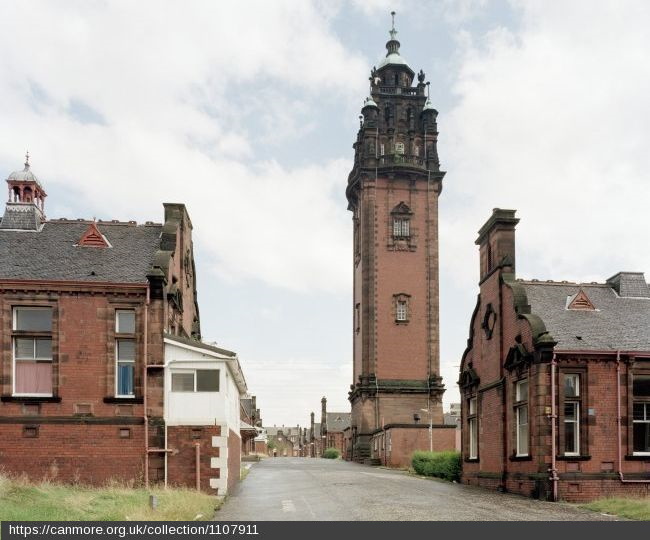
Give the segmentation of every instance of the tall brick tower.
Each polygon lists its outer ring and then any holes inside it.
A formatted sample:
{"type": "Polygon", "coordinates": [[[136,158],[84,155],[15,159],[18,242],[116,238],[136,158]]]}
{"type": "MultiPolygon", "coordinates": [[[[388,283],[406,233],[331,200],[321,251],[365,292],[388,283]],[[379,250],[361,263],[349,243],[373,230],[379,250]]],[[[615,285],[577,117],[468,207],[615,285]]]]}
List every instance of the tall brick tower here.
{"type": "MultiPolygon", "coordinates": [[[[391,427],[416,428],[442,423],[441,399],[444,390],[439,373],[438,211],[438,198],[441,192],[444,172],[440,170],[437,149],[437,114],[428,97],[428,84],[422,69],[417,76],[417,85],[413,86],[415,74],[400,54],[393,14],[393,23],[385,57],[377,68],[371,69],[370,94],[364,102],[357,139],[353,146],[355,153],[354,165],[348,179],[346,194],[353,217],[354,319],[353,327],[354,359],[353,382],[349,396],[352,406],[352,459],[359,460],[378,455],[380,444],[373,439],[391,427]]],[[[384,439],[385,448],[392,445],[384,439]]]]}

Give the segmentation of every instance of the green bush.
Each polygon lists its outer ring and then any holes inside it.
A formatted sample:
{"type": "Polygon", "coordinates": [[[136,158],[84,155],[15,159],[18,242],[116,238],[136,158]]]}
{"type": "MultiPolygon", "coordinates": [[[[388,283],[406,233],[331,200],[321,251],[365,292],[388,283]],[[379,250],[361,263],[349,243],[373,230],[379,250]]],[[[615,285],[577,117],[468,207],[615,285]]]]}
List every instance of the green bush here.
{"type": "Polygon", "coordinates": [[[442,478],[449,481],[459,481],[461,472],[461,456],[459,452],[453,451],[436,452],[416,451],[412,457],[412,466],[416,473],[425,476],[430,476],[442,478]]]}
{"type": "Polygon", "coordinates": [[[327,448],[323,453],[323,457],[327,459],[337,459],[340,457],[340,453],[338,449],[334,448],[327,448]]]}

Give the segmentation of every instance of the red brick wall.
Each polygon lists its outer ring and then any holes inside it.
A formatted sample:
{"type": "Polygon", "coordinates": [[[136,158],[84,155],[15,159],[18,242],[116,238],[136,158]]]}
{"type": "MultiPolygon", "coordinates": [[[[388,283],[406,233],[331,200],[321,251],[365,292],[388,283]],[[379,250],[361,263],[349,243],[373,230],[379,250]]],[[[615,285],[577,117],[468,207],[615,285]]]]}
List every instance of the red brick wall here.
{"type": "Polygon", "coordinates": [[[335,448],[339,450],[342,457],[345,452],[344,441],[344,437],[343,432],[329,432],[328,430],[327,437],[327,443],[326,448],[335,448]]]}
{"type": "Polygon", "coordinates": [[[36,481],[46,478],[66,482],[80,482],[86,484],[103,484],[110,480],[117,480],[121,482],[140,484],[143,478],[144,430],[142,425],[123,426],[73,425],[39,424],[37,438],[24,438],[22,424],[2,424],[0,442],[0,469],[13,474],[24,474],[36,481]],[[120,438],[119,428],[130,430],[130,438],[120,438]]]}
{"type": "MultiPolygon", "coordinates": [[[[378,380],[415,380],[425,382],[429,376],[439,374],[438,265],[438,194],[436,185],[428,190],[426,179],[419,180],[378,178],[374,181],[368,181],[359,194],[360,208],[355,215],[359,219],[361,252],[361,258],[354,271],[354,305],[360,304],[360,324],[354,323],[354,384],[358,384],[360,375],[376,374],[378,380]],[[411,245],[397,245],[393,243],[391,210],[403,200],[413,212],[410,223],[411,245]],[[402,293],[409,295],[408,323],[395,323],[395,295],[402,293]]],[[[376,405],[374,395],[356,397],[352,404],[352,426],[357,435],[367,435],[382,425],[393,423],[413,423],[413,414],[429,405],[426,393],[420,395],[406,394],[380,395],[380,405],[376,405]]],[[[442,422],[442,407],[435,403],[435,423],[442,422]]],[[[353,447],[360,441],[354,440],[353,447]]]]}
{"type": "MultiPolygon", "coordinates": [[[[548,471],[552,462],[551,433],[551,367],[548,359],[510,371],[501,367],[518,334],[527,351],[534,351],[530,325],[515,312],[513,289],[505,284],[500,285],[500,275],[498,270],[481,284],[480,308],[473,322],[473,343],[464,360],[464,367],[470,363],[480,378],[479,388],[462,389],[462,445],[465,462],[463,466],[463,482],[495,489],[499,488],[518,493],[546,498],[551,497],[552,489],[548,471]],[[521,377],[529,380],[529,456],[523,460],[515,458],[515,435],[514,384],[521,377]],[[478,461],[468,461],[467,400],[470,395],[478,396],[479,452],[478,461]],[[481,324],[488,302],[498,314],[492,338],[488,340],[481,324]]],[[[616,358],[614,354],[557,354],[556,395],[557,425],[556,448],[559,498],[571,501],[584,501],[608,495],[647,494],[648,484],[623,483],[619,480],[616,381],[616,358]],[[560,396],[562,372],[582,373],[581,436],[581,457],[563,456],[563,415],[560,396]]],[[[623,354],[621,365],[621,434],[622,472],[628,479],[650,479],[650,458],[626,458],[632,454],[630,424],[631,405],[627,398],[631,395],[630,359],[623,354]]],[[[645,362],[636,362],[635,369],[644,369],[645,362]]]]}
{"type": "MultiPolygon", "coordinates": [[[[143,344],[145,290],[94,287],[92,292],[69,285],[56,292],[39,285],[24,291],[0,289],[0,390],[6,400],[0,403],[0,466],[11,472],[25,473],[35,478],[43,477],[52,467],[60,481],[79,481],[101,484],[111,478],[139,482],[143,481],[144,440],[143,405],[136,401],[126,404],[106,403],[105,398],[115,397],[115,309],[132,308],[136,310],[137,352],[135,383],[136,396],[142,398],[143,344]],[[53,392],[61,401],[29,404],[12,399],[12,307],[28,305],[50,305],[53,309],[53,392]],[[23,438],[23,425],[38,426],[38,438],[23,438]],[[118,438],[120,427],[130,429],[130,439],[118,438]]],[[[150,320],[149,333],[162,333],[150,320]]]]}
{"type": "MultiPolygon", "coordinates": [[[[374,435],[372,445],[373,457],[381,460],[383,464],[391,467],[406,468],[410,467],[413,452],[420,450],[429,451],[430,447],[429,428],[398,428],[388,428],[385,433],[381,432],[374,435]],[[390,450],[388,443],[390,439],[390,450]]],[[[455,450],[455,426],[447,427],[434,426],[432,439],[434,452],[450,450],[455,450]]]]}
{"type": "Polygon", "coordinates": [[[211,457],[219,457],[219,448],[212,447],[212,436],[220,435],[220,426],[211,426],[168,426],[168,447],[171,451],[168,456],[168,484],[172,486],[182,486],[190,488],[196,488],[196,445],[200,447],[200,480],[201,490],[211,493],[218,492],[210,487],[210,478],[220,478],[220,470],[211,468],[211,457]]]}

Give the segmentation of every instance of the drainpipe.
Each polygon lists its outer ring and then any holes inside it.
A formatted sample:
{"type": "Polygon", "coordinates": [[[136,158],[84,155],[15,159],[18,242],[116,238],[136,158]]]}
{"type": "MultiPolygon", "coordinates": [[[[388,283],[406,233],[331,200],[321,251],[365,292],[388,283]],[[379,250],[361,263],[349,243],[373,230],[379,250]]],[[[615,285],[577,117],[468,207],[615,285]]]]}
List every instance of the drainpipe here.
{"type": "Polygon", "coordinates": [[[551,363],[551,413],[549,417],[551,424],[551,467],[549,471],[551,475],[550,479],[552,483],[552,501],[554,502],[558,500],[558,483],[559,477],[557,473],[556,454],[556,421],[557,417],[556,404],[556,376],[557,356],[554,352],[551,363]]]}
{"type": "MultiPolygon", "coordinates": [[[[498,315],[499,327],[499,373],[500,379],[503,383],[502,402],[503,406],[502,427],[502,471],[501,486],[504,492],[507,492],[507,481],[509,473],[509,469],[508,442],[509,438],[507,416],[508,418],[508,401],[507,397],[509,390],[509,386],[506,381],[504,367],[504,348],[503,301],[503,285],[502,278],[503,270],[500,268],[498,277],[499,281],[498,285],[499,291],[499,311],[498,315]]],[[[480,456],[480,452],[477,441],[477,455],[480,456]]],[[[477,415],[479,410],[478,407],[478,391],[477,394],[477,415]]],[[[487,242],[490,242],[489,232],[487,242]]]]}
{"type": "Polygon", "coordinates": [[[144,309],[144,339],[143,354],[144,358],[143,365],[143,408],[145,451],[145,462],[144,466],[145,486],[147,489],[149,486],[149,448],[148,435],[147,396],[148,360],[148,309],[150,301],[150,289],[147,285],[146,294],[146,299],[144,309]]]}
{"type": "Polygon", "coordinates": [[[166,489],[168,486],[168,433],[167,424],[165,421],[164,428],[164,442],[165,446],[164,461],[164,488],[166,489]]]}
{"type": "Polygon", "coordinates": [[[199,491],[201,490],[200,483],[200,443],[195,443],[195,468],[196,486],[196,490],[199,491]]]}
{"type": "Polygon", "coordinates": [[[622,463],[622,444],[621,413],[621,391],[620,378],[621,374],[620,365],[620,350],[618,350],[616,360],[617,365],[616,374],[617,382],[616,386],[617,398],[617,431],[618,467],[618,474],[619,478],[622,483],[638,483],[645,484],[650,483],[650,479],[625,479],[624,477],[622,463]]]}

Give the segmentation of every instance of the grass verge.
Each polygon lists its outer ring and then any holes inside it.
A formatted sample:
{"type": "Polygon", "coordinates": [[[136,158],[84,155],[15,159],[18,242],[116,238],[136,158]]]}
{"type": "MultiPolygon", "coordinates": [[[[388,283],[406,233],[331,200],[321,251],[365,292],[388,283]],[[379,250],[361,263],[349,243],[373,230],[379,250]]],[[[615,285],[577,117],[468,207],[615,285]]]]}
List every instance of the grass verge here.
{"type": "Polygon", "coordinates": [[[250,467],[242,466],[240,470],[240,481],[243,481],[248,475],[250,471],[250,467]]]}
{"type": "Polygon", "coordinates": [[[650,520],[650,499],[646,498],[603,498],[580,506],[595,511],[616,515],[630,519],[639,520],[650,520]]]}
{"type": "Polygon", "coordinates": [[[216,508],[221,504],[221,500],[209,495],[188,489],[143,489],[112,485],[100,488],[44,482],[35,485],[22,478],[14,479],[0,475],[0,521],[21,521],[25,520],[54,521],[80,520],[84,521],[155,520],[211,520],[216,508]],[[157,495],[158,505],[156,510],[149,509],[149,494],[157,495]]]}

